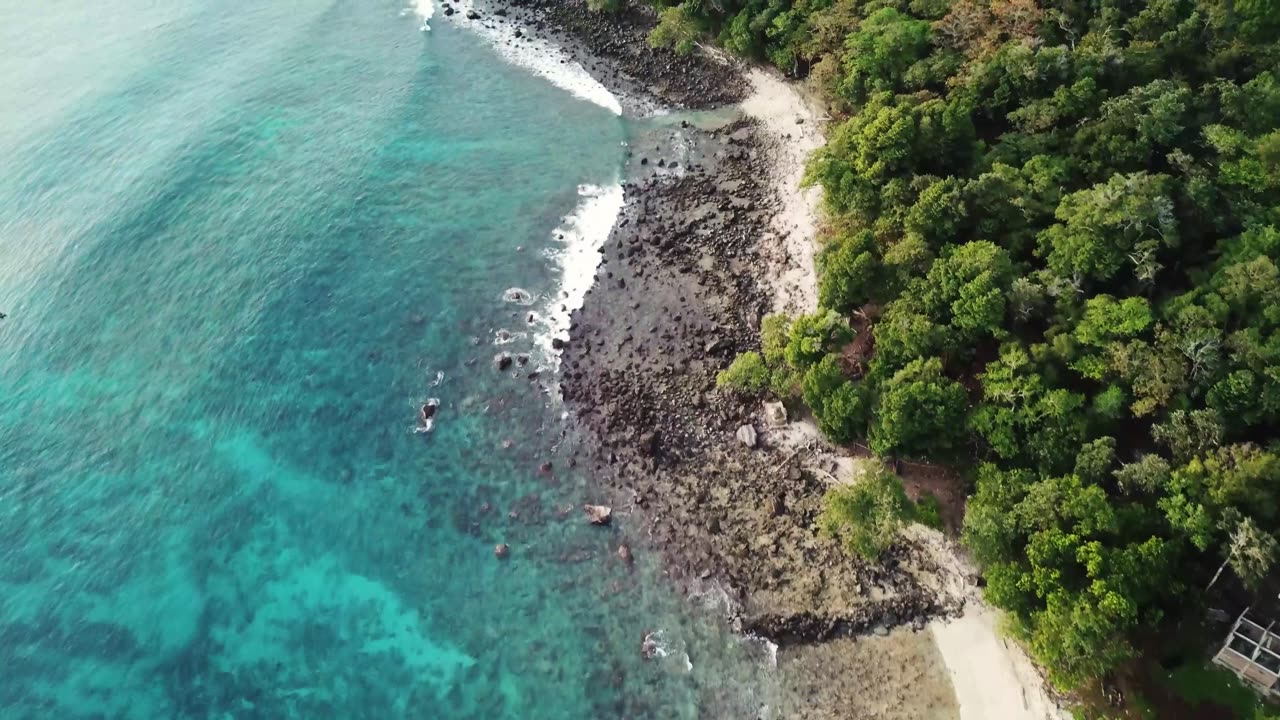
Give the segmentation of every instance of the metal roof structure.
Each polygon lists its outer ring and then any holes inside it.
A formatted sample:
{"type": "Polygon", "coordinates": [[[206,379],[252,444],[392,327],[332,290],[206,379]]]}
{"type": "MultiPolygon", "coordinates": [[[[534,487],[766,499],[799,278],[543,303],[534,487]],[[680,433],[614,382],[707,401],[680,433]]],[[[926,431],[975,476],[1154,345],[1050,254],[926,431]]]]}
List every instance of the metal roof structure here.
{"type": "Polygon", "coordinates": [[[1272,630],[1279,630],[1274,620],[1250,619],[1248,607],[1238,618],[1222,647],[1213,659],[1215,663],[1232,671],[1241,679],[1272,698],[1280,698],[1280,635],[1272,630]]]}

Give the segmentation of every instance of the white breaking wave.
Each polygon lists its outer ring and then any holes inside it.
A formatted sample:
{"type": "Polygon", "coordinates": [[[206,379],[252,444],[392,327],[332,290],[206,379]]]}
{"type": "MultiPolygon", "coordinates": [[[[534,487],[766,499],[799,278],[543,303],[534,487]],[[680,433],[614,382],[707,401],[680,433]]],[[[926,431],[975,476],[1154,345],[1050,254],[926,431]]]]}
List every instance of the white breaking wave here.
{"type": "MultiPolygon", "coordinates": [[[[467,0],[456,0],[452,3],[456,11],[451,17],[457,22],[471,28],[484,38],[506,61],[530,71],[575,96],[604,108],[616,115],[622,115],[622,108],[618,99],[580,64],[572,59],[559,47],[542,39],[531,37],[531,30],[506,21],[469,20],[466,15],[473,10],[473,4],[467,0]],[[517,28],[522,32],[523,37],[516,37],[517,28]]],[[[430,6],[433,0],[417,0],[420,8],[424,3],[430,6]]]]}
{"type": "Polygon", "coordinates": [[[499,329],[494,332],[494,336],[493,345],[502,345],[509,344],[518,340],[521,340],[527,337],[527,333],[521,332],[514,332],[504,329],[499,329]]]}
{"type": "Polygon", "coordinates": [[[762,659],[766,666],[772,669],[777,669],[777,654],[779,648],[777,644],[765,638],[755,635],[749,634],[744,638],[744,642],[758,644],[763,655],[762,659]]]}
{"type": "Polygon", "coordinates": [[[503,301],[526,306],[533,304],[534,300],[532,294],[522,288],[514,287],[506,290],[503,294],[503,301]]]}
{"type": "Polygon", "coordinates": [[[421,31],[430,31],[429,22],[435,14],[435,6],[433,0],[414,0],[414,5],[413,10],[422,20],[421,31]]]}
{"type": "Polygon", "coordinates": [[[551,298],[546,313],[538,319],[545,325],[543,331],[538,333],[538,342],[547,352],[548,357],[559,358],[552,346],[552,338],[568,339],[571,313],[582,306],[587,292],[594,282],[596,271],[602,259],[600,252],[610,233],[624,204],[624,191],[621,183],[607,186],[581,185],[578,190],[581,201],[572,213],[564,217],[561,225],[553,233],[563,246],[546,251],[548,256],[560,266],[562,275],[561,295],[551,298]]]}
{"type": "Polygon", "coordinates": [[[692,585],[688,590],[688,596],[691,601],[695,601],[702,607],[709,611],[718,613],[723,616],[729,617],[735,614],[738,608],[737,604],[719,582],[713,580],[692,585]]]}

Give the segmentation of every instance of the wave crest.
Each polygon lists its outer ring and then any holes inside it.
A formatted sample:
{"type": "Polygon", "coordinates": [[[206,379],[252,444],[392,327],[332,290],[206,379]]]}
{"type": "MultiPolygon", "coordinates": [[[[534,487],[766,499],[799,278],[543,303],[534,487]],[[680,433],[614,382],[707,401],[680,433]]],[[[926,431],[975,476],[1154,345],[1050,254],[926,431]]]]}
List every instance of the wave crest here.
{"type": "MultiPolygon", "coordinates": [[[[530,71],[575,96],[604,108],[616,115],[623,114],[619,99],[562,49],[554,44],[530,35],[530,31],[509,21],[486,23],[481,20],[468,19],[467,15],[474,11],[474,5],[466,0],[455,0],[453,20],[472,29],[489,43],[506,61],[530,71]],[[519,29],[521,36],[515,35],[519,29]]],[[[423,3],[431,6],[432,0],[416,0],[420,8],[423,3]]]]}
{"type": "Polygon", "coordinates": [[[425,32],[430,30],[429,22],[435,14],[435,6],[433,0],[414,0],[413,12],[421,18],[422,22],[421,30],[425,32]]]}
{"type": "Polygon", "coordinates": [[[563,246],[546,251],[552,260],[560,265],[562,274],[561,295],[551,300],[545,315],[537,317],[544,326],[538,334],[538,343],[552,359],[560,357],[551,344],[554,338],[568,339],[571,313],[582,306],[588,291],[594,283],[596,271],[601,261],[600,251],[608,237],[624,205],[624,189],[620,183],[606,186],[584,185],[578,186],[579,204],[553,233],[563,246]]]}

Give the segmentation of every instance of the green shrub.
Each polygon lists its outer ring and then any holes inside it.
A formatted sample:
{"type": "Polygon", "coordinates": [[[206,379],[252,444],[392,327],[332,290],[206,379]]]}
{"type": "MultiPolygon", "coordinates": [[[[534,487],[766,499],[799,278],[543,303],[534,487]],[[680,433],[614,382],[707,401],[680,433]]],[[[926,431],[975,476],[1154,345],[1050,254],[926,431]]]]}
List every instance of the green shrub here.
{"type": "Polygon", "coordinates": [[[659,21],[649,35],[649,44],[656,48],[671,48],[680,54],[688,54],[692,52],[699,36],[699,31],[695,20],[686,10],[684,4],[664,9],[660,12],[659,21]]]}
{"type": "Polygon", "coordinates": [[[771,369],[769,389],[777,398],[784,400],[798,396],[801,392],[802,383],[804,375],[788,365],[784,365],[771,369]]]}
{"type": "Polygon", "coordinates": [[[884,383],[879,404],[872,416],[869,443],[873,451],[881,455],[900,452],[915,455],[924,455],[948,450],[956,446],[963,435],[966,411],[966,397],[963,387],[943,375],[939,358],[918,359],[910,363],[884,383]]]}
{"type": "Polygon", "coordinates": [[[807,369],[819,361],[830,352],[838,349],[853,339],[853,332],[846,319],[834,310],[820,310],[813,314],[800,316],[791,321],[785,355],[788,364],[798,369],[807,369]]]}
{"type": "Polygon", "coordinates": [[[1224,705],[1232,709],[1234,716],[1240,720],[1252,720],[1264,718],[1268,709],[1254,692],[1229,671],[1202,661],[1192,661],[1175,668],[1165,679],[1165,683],[1170,690],[1190,705],[1197,706],[1204,704],[1224,705]]]}
{"type": "Polygon", "coordinates": [[[848,549],[869,560],[876,560],[890,546],[905,523],[912,515],[911,504],[905,493],[901,479],[887,470],[877,462],[867,462],[864,476],[850,484],[829,488],[823,499],[823,510],[819,518],[819,524],[823,531],[839,539],[848,549]]]}
{"type": "Polygon", "coordinates": [[[913,516],[915,521],[928,527],[940,530],[944,529],[941,514],[941,505],[937,497],[931,494],[925,494],[915,504],[913,516]]]}
{"type": "Polygon", "coordinates": [[[720,372],[717,376],[716,384],[718,388],[747,393],[757,393],[768,387],[772,375],[758,352],[748,351],[739,355],[726,370],[720,372]]]}
{"type": "Polygon", "coordinates": [[[867,407],[861,391],[861,386],[847,379],[844,375],[837,355],[827,355],[805,373],[802,383],[803,398],[814,414],[820,430],[832,441],[838,443],[847,443],[860,436],[865,430],[867,419],[867,407]]]}
{"type": "Polygon", "coordinates": [[[789,341],[791,325],[791,319],[784,314],[771,314],[764,317],[761,323],[760,335],[763,357],[767,365],[773,368],[777,368],[787,363],[786,350],[789,341]]]}

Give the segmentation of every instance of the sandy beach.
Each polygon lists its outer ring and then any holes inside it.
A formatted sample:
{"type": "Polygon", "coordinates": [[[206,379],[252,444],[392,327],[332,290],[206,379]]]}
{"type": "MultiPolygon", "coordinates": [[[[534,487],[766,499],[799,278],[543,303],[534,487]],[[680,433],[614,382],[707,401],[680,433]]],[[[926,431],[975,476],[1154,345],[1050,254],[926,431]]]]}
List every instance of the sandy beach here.
{"type": "Polygon", "coordinates": [[[999,632],[999,611],[976,599],[967,605],[963,617],[930,622],[929,631],[946,667],[957,702],[960,720],[987,720],[993,718],[1004,720],[1069,720],[1070,715],[1058,705],[1046,690],[1043,678],[1022,649],[999,632]]]}
{"type": "Polygon", "coordinates": [[[818,112],[793,85],[789,84],[774,71],[753,67],[744,73],[752,90],[741,106],[744,113],[760,122],[762,131],[769,139],[773,152],[773,185],[781,203],[771,225],[771,235],[763,239],[766,257],[770,263],[769,276],[774,295],[773,312],[792,314],[812,312],[817,308],[817,281],[814,261],[820,218],[821,189],[817,187],[801,188],[807,158],[824,143],[818,112]]]}

